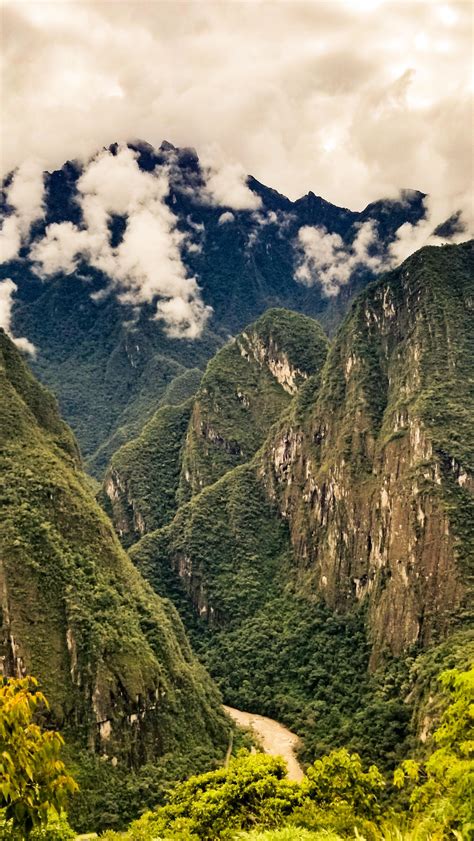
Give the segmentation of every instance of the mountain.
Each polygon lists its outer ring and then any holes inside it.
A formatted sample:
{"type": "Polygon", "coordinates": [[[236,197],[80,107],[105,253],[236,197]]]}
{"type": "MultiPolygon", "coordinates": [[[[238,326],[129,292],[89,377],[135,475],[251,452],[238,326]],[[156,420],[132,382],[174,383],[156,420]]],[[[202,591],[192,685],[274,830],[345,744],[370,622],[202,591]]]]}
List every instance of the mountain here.
{"type": "Polygon", "coordinates": [[[89,480],[82,471],[77,446],[69,429],[59,417],[55,400],[33,377],[12,342],[0,330],[0,397],[2,526],[1,531],[1,660],[3,675],[35,674],[51,704],[51,720],[65,733],[68,743],[79,751],[84,748],[107,761],[112,772],[162,761],[172,755],[175,763],[194,769],[224,755],[229,731],[215,686],[192,652],[176,610],[147,586],[121,547],[109,521],[93,498],[89,480]]]}
{"type": "Polygon", "coordinates": [[[319,324],[311,318],[281,309],[270,309],[245,331],[226,344],[208,364],[195,398],[176,407],[160,407],[138,437],[117,450],[112,457],[104,482],[104,489],[114,521],[123,540],[128,543],[172,520],[178,506],[204,487],[212,483],[234,466],[247,462],[262,445],[270,428],[290,402],[299,385],[318,370],[327,353],[328,341],[319,324]]]}
{"type": "Polygon", "coordinates": [[[142,537],[131,549],[131,558],[159,592],[168,593],[180,608],[195,645],[231,705],[279,717],[303,735],[308,754],[345,742],[371,757],[392,764],[421,712],[418,706],[413,726],[408,722],[414,710],[404,699],[418,697],[412,674],[431,669],[412,665],[415,657],[432,657],[448,662],[468,652],[472,625],[474,425],[472,310],[473,304],[472,242],[457,246],[421,249],[398,268],[367,287],[354,302],[329,351],[315,324],[313,362],[304,370],[306,338],[295,356],[287,342],[299,339],[299,316],[272,311],[223,349],[209,365],[193,405],[180,459],[185,471],[186,490],[173,520],[142,537]],[[266,429],[254,421],[249,407],[244,422],[244,407],[267,397],[254,372],[257,358],[266,383],[285,370],[284,382],[294,384],[281,403],[279,419],[269,411],[266,429]],[[292,327],[275,342],[282,320],[292,327]],[[238,442],[229,453],[228,441],[238,442]]]}
{"type": "MultiPolygon", "coordinates": [[[[383,255],[401,223],[417,221],[424,216],[423,193],[406,191],[399,200],[376,201],[359,213],[335,206],[311,193],[293,202],[249,176],[246,181],[247,205],[240,210],[230,198],[210,198],[205,192],[205,170],[192,149],[177,149],[167,142],[158,149],[140,141],[127,147],[135,153],[140,172],[160,178],[166,170],[170,190],[163,201],[173,221],[175,240],[181,240],[180,257],[189,277],[196,277],[204,304],[213,310],[200,338],[170,338],[156,315],[155,302],[142,302],[138,309],[130,300],[110,292],[109,277],[91,263],[86,254],[72,264],[69,273],[59,269],[42,280],[38,276],[31,248],[42,239],[50,226],[68,224],[84,232],[84,216],[77,184],[86,167],[78,162],[68,162],[59,170],[45,175],[45,216],[35,222],[18,258],[2,265],[0,277],[10,277],[17,286],[12,327],[14,334],[27,336],[37,349],[36,360],[32,363],[35,374],[58,394],[61,411],[76,434],[90,470],[101,476],[112,453],[122,444],[136,436],[160,403],[170,404],[168,387],[178,377],[189,386],[187,397],[192,395],[196,381],[187,379],[190,370],[202,370],[221,345],[270,307],[287,307],[319,318],[332,333],[356,292],[374,277],[369,262],[357,264],[337,296],[325,295],[321,282],[301,283],[294,277],[300,256],[298,236],[303,226],[323,226],[329,234],[339,235],[344,246],[351,249],[362,224],[373,224],[376,237],[371,251],[383,255]]],[[[125,214],[109,216],[110,242],[120,244],[129,221],[125,214]]],[[[118,156],[119,148],[116,143],[107,150],[110,156],[118,156]]],[[[8,216],[12,210],[4,201],[3,212],[8,216]]]]}

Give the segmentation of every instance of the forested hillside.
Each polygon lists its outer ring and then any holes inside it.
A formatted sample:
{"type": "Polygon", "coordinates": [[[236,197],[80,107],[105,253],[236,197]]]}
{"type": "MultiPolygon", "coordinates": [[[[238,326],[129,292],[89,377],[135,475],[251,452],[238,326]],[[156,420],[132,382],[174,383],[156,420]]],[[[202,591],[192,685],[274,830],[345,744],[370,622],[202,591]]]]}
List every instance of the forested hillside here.
{"type": "Polygon", "coordinates": [[[123,551],[108,520],[95,501],[81,467],[74,437],[58,415],[55,399],[32,376],[16,348],[1,331],[0,397],[2,526],[1,531],[1,655],[5,676],[32,674],[40,681],[51,705],[51,722],[63,730],[77,764],[81,755],[91,777],[83,785],[85,799],[90,784],[94,793],[94,810],[103,808],[110,787],[119,787],[121,775],[147,763],[156,767],[155,778],[162,778],[208,766],[225,754],[230,727],[221,710],[219,694],[192,652],[175,608],[152,592],[123,551]],[[85,759],[85,750],[101,758],[94,772],[94,761],[85,759]]]}
{"type": "MultiPolygon", "coordinates": [[[[423,193],[408,191],[398,199],[373,202],[359,213],[335,206],[311,192],[294,202],[250,177],[241,186],[245,199],[233,204],[206,193],[205,170],[193,149],[178,149],[165,142],[157,149],[140,142],[124,147],[115,143],[86,165],[70,160],[60,170],[45,174],[44,215],[35,222],[17,258],[1,265],[0,278],[11,278],[17,286],[12,325],[18,335],[26,335],[38,350],[33,371],[57,394],[64,417],[72,426],[91,471],[101,476],[114,449],[137,434],[159,405],[176,402],[167,387],[178,378],[191,396],[196,386],[195,369],[203,370],[220,345],[271,306],[285,306],[319,318],[333,331],[356,291],[374,277],[374,261],[363,253],[337,295],[334,288],[327,295],[319,282],[298,281],[296,274],[300,258],[298,234],[306,226],[318,226],[340,238],[340,246],[351,254],[361,230],[369,233],[370,255],[383,255],[401,224],[418,221],[424,214],[423,193]],[[159,197],[172,235],[181,248],[173,257],[173,265],[180,261],[189,277],[197,277],[206,315],[201,333],[174,338],[157,318],[153,295],[141,299],[136,307],[137,289],[131,295],[115,293],[106,265],[92,259],[91,246],[81,246],[91,228],[88,200],[103,199],[97,183],[91,193],[84,193],[94,164],[108,166],[106,191],[116,182],[120,193],[121,160],[128,160],[126,175],[129,192],[143,182],[145,192],[167,178],[168,193],[159,197]]],[[[118,249],[124,244],[135,210],[106,206],[110,247],[118,249]]],[[[158,252],[140,278],[149,284],[167,285],[168,254],[158,252]]],[[[7,219],[12,210],[7,201],[7,179],[1,211],[7,219]]],[[[146,261],[145,241],[134,259],[146,261]]],[[[159,228],[148,233],[148,243],[160,238],[159,228]]]]}
{"type": "MultiPolygon", "coordinates": [[[[254,356],[247,354],[224,375],[228,400],[218,400],[222,359],[244,345],[259,327],[249,328],[209,364],[202,386],[204,399],[198,392],[181,457],[192,477],[188,445],[196,460],[196,439],[204,488],[191,484],[192,499],[179,507],[172,523],[143,537],[131,550],[132,558],[158,591],[168,593],[180,608],[197,647],[231,705],[279,717],[303,735],[309,755],[335,744],[349,744],[372,758],[390,764],[404,751],[403,740],[418,728],[421,712],[404,701],[419,699],[418,671],[430,674],[429,663],[441,641],[440,662],[468,661],[472,598],[472,382],[473,348],[470,327],[473,287],[471,244],[422,251],[364,291],[354,304],[325,359],[324,341],[311,377],[301,379],[296,395],[281,408],[281,419],[270,428],[265,443],[244,465],[238,450],[231,454],[226,442],[245,440],[252,422],[252,403],[257,406],[265,390],[245,391],[254,356]],[[236,424],[235,394],[247,393],[236,424]],[[221,457],[214,484],[211,473],[217,460],[221,457]],[[217,432],[206,441],[208,426],[217,432]]],[[[285,353],[285,338],[274,341],[270,330],[260,352],[262,368],[285,353]]],[[[265,318],[277,324],[281,314],[269,312],[265,318]]]]}

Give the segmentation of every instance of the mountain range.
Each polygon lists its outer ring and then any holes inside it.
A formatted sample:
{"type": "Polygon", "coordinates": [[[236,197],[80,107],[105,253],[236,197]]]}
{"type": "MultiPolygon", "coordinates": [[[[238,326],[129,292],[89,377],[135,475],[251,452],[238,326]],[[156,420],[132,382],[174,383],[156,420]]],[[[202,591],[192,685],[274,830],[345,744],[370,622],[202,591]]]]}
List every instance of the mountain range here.
{"type": "MultiPolygon", "coordinates": [[[[228,749],[243,740],[222,711],[222,703],[280,719],[300,736],[302,762],[344,745],[389,772],[415,746],[421,753],[439,712],[438,674],[444,667],[465,667],[473,658],[474,486],[474,438],[473,243],[422,248],[396,267],[388,257],[399,228],[424,217],[423,194],[407,191],[399,199],[375,202],[359,213],[336,207],[310,193],[294,203],[249,176],[227,204],[193,150],[139,143],[102,149],[97,161],[123,160],[142,190],[128,215],[108,212],[108,252],[90,218],[102,193],[84,188],[92,166],[71,162],[45,177],[44,215],[31,225],[17,256],[2,266],[2,277],[16,284],[7,334],[0,330],[2,508],[1,653],[4,675],[35,674],[51,702],[50,721],[64,732],[83,789],[72,815],[77,829],[119,827],[161,798],[170,781],[222,764],[228,749]],[[149,212],[162,221],[175,246],[167,254],[184,299],[169,291],[170,311],[156,309],[156,286],[149,296],[120,274],[128,231],[149,212]],[[26,337],[36,353],[27,357],[11,336],[26,337]],[[105,272],[105,257],[113,259],[120,281],[105,272]],[[196,309],[181,320],[183,301],[196,309]],[[166,173],[166,190],[155,190],[166,173]],[[327,259],[317,258],[323,241],[327,259]]],[[[8,178],[4,185],[4,215],[12,217],[8,178]]],[[[119,179],[108,184],[118,208],[119,179]]],[[[128,280],[138,271],[130,262],[128,280]]]]}
{"type": "MultiPolygon", "coordinates": [[[[165,141],[157,151],[145,143],[129,144],[141,173],[157,177],[166,169],[170,189],[163,202],[173,215],[177,231],[192,245],[180,253],[188,275],[197,277],[204,303],[213,310],[201,334],[193,339],[168,337],[164,324],[154,319],[154,303],[145,300],[138,308],[112,294],[103,294],[109,279],[83,255],[70,273],[59,270],[46,277],[38,277],[38,268],[32,256],[32,246],[43,238],[49,226],[69,224],[84,228],[78,184],[86,165],[72,161],[45,177],[44,216],[35,222],[18,258],[1,266],[0,278],[10,277],[17,286],[12,325],[15,334],[26,335],[38,350],[32,369],[58,396],[63,417],[73,426],[89,469],[99,477],[115,449],[136,433],[159,401],[166,405],[191,394],[208,360],[225,341],[271,306],[283,306],[319,318],[332,335],[354,294],[375,276],[367,262],[358,262],[337,295],[326,296],[320,282],[303,283],[294,278],[300,253],[296,247],[298,232],[306,226],[319,226],[350,248],[361,226],[374,224],[377,235],[372,248],[383,255],[401,225],[418,221],[424,216],[423,193],[407,190],[396,200],[381,200],[368,205],[361,213],[334,206],[311,192],[294,202],[250,177],[246,180],[250,208],[240,209],[202,197],[203,170],[193,149],[177,149],[165,141]]],[[[111,242],[118,243],[127,223],[127,215],[110,214],[111,242]]],[[[117,143],[101,154],[119,155],[117,143]]],[[[11,211],[4,191],[4,214],[11,211]]]]}

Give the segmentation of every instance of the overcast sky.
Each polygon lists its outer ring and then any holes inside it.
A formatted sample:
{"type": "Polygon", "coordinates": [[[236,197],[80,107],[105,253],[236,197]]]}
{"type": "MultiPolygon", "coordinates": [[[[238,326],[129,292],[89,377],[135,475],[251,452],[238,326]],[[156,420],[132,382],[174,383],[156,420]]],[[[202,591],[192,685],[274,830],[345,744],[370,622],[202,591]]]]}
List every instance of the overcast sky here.
{"type": "Polygon", "coordinates": [[[37,158],[49,168],[60,166],[67,158],[90,155],[99,147],[116,140],[140,137],[156,145],[165,138],[177,145],[193,145],[199,153],[242,164],[246,171],[294,199],[311,189],[329,200],[358,210],[375,197],[394,195],[400,187],[412,187],[441,196],[465,192],[473,173],[469,147],[472,141],[472,22],[470,2],[351,0],[288,2],[249,0],[148,2],[56,0],[52,2],[14,0],[3,4],[2,166],[4,173],[26,159],[37,158]]]}

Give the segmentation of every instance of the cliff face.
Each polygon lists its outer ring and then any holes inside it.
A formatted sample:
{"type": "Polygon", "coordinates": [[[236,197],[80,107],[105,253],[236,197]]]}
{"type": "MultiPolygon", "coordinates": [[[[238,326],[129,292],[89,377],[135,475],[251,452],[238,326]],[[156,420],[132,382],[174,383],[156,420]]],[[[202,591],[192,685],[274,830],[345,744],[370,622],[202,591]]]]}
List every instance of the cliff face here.
{"type": "MultiPolygon", "coordinates": [[[[240,573],[245,567],[264,601],[268,551],[249,544],[244,518],[235,521],[233,499],[249,496],[248,528],[262,529],[261,522],[281,517],[288,525],[290,543],[284,564],[270,567],[305,598],[323,600],[330,609],[347,613],[364,610],[374,667],[385,649],[396,656],[416,644],[424,647],[447,635],[454,624],[468,622],[474,552],[473,518],[474,408],[472,377],[474,362],[471,323],[474,299],[471,244],[423,250],[367,289],[354,305],[336,339],[324,366],[320,355],[320,370],[305,379],[295,397],[243,473],[230,469],[218,483],[210,485],[225,469],[209,459],[209,423],[203,422],[204,410],[213,412],[214,448],[232,440],[237,456],[226,449],[228,467],[253,452],[241,444],[249,428],[240,422],[241,438],[222,431],[236,416],[229,414],[224,389],[219,402],[204,381],[193,411],[190,429],[200,461],[191,476],[204,476],[210,487],[181,509],[168,529],[137,545],[133,556],[153,580],[162,565],[173,567],[200,615],[225,624],[229,621],[227,588],[241,588],[240,573]],[[245,476],[254,476],[268,504],[255,520],[256,491],[244,491],[245,476]],[[213,548],[217,537],[217,508],[224,518],[219,547],[213,548]],[[225,562],[220,549],[226,544],[225,562]]],[[[287,368],[270,340],[265,343],[252,331],[247,331],[228,349],[274,378],[271,368],[280,375],[282,394],[287,395],[302,368],[293,357],[287,368]]],[[[246,399],[250,407],[260,396],[250,390],[246,399]]],[[[228,371],[223,379],[231,393],[235,388],[228,371]]],[[[261,427],[253,451],[260,445],[261,427]]]]}
{"type": "Polygon", "coordinates": [[[73,741],[111,758],[133,764],[156,760],[170,749],[183,756],[194,751],[217,752],[225,748],[226,726],[219,708],[219,697],[205,671],[194,659],[176,611],[150,590],[119,545],[110,524],[91,495],[81,469],[73,436],[60,420],[53,399],[32,377],[13,344],[0,332],[0,402],[2,511],[0,582],[2,628],[0,649],[2,670],[5,675],[34,673],[49,699],[54,723],[66,730],[73,741]]]}
{"type": "Polygon", "coordinates": [[[104,480],[103,490],[108,502],[115,527],[123,543],[127,545],[135,541],[147,532],[162,527],[173,518],[177,507],[176,497],[181,469],[183,448],[192,408],[192,401],[188,400],[178,406],[165,406],[157,410],[153,417],[144,427],[140,435],[119,449],[113,456],[104,480]]]}
{"type": "Polygon", "coordinates": [[[204,488],[212,484],[230,469],[248,461],[263,443],[271,426],[281,415],[299,386],[321,366],[327,352],[328,342],[320,326],[313,319],[282,309],[272,309],[220,350],[209,364],[195,398],[177,407],[162,407],[144,428],[140,436],[119,449],[112,458],[103,486],[117,531],[127,545],[145,534],[165,525],[172,519],[178,507],[204,488]]]}
{"type": "MultiPolygon", "coordinates": [[[[472,622],[474,421],[472,308],[474,304],[471,245],[453,247],[424,249],[367,289],[355,303],[324,361],[301,383],[293,399],[288,393],[280,419],[270,428],[265,441],[246,464],[234,466],[179,507],[174,519],[165,527],[145,535],[131,550],[131,558],[155,587],[183,605],[190,604],[201,621],[189,623],[229,704],[280,717],[303,735],[309,753],[327,744],[350,744],[376,760],[396,756],[406,734],[409,706],[400,700],[410,683],[404,658],[422,650],[468,632],[472,622]]],[[[247,332],[233,345],[266,366],[261,346],[247,332]]],[[[288,387],[299,366],[293,357],[282,378],[288,387]]],[[[281,373],[281,357],[272,350],[272,367],[281,373]]],[[[223,401],[215,423],[225,416],[223,401]]]]}
{"type": "Polygon", "coordinates": [[[270,309],[218,353],[208,366],[195,400],[183,455],[179,497],[181,503],[218,479],[231,468],[248,461],[262,445],[272,424],[279,418],[300,385],[320,367],[327,353],[328,342],[320,326],[313,319],[282,309],[270,309]]]}
{"type": "Polygon", "coordinates": [[[398,654],[417,642],[424,646],[444,636],[468,607],[469,571],[474,563],[472,526],[473,518],[474,417],[472,325],[474,301],[471,245],[422,250],[381,281],[370,286],[356,302],[329,355],[318,400],[301,414],[295,405],[292,417],[282,423],[278,434],[268,442],[260,473],[270,496],[289,525],[296,562],[296,576],[321,595],[332,608],[346,610],[359,602],[368,605],[368,624],[375,663],[384,647],[398,654]]]}

